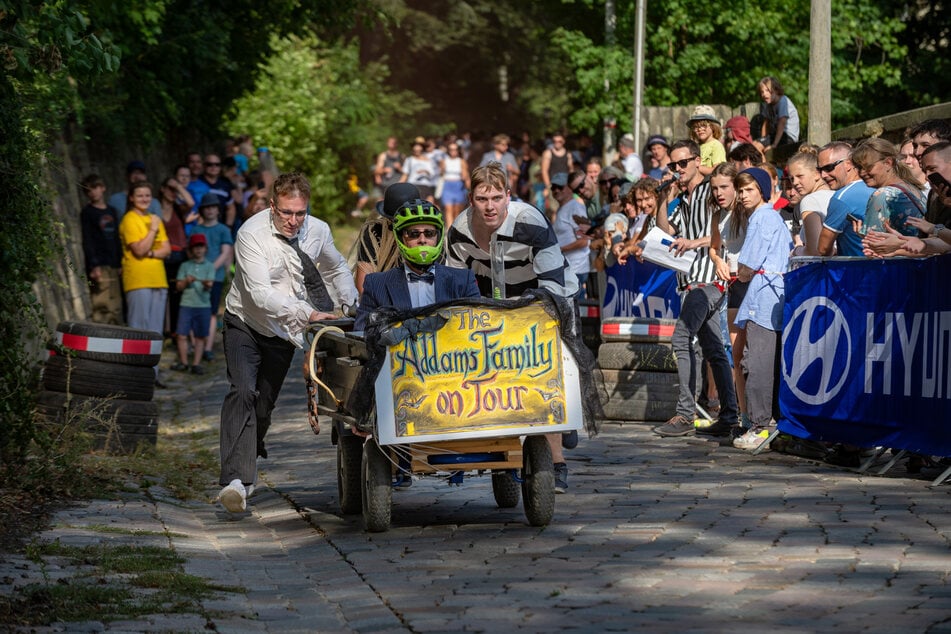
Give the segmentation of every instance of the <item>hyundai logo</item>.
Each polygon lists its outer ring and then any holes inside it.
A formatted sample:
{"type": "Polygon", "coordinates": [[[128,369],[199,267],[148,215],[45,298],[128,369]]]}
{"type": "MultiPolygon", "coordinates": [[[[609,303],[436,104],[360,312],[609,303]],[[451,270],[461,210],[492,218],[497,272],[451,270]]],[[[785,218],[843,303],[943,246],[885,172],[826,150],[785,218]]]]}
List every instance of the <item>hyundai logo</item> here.
{"type": "Polygon", "coordinates": [[[782,372],[787,385],[791,392],[803,402],[810,405],[821,405],[827,403],[839,393],[848,378],[851,361],[851,334],[843,313],[835,303],[826,297],[813,297],[796,308],[783,334],[782,359],[782,372]]]}

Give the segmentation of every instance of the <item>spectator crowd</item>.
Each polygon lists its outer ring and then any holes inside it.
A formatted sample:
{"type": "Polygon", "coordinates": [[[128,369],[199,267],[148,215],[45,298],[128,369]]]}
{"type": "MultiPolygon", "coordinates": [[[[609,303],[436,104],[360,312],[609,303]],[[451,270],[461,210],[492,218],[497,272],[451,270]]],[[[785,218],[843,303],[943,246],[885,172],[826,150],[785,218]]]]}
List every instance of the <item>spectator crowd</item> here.
{"type": "MultiPolygon", "coordinates": [[[[653,133],[639,149],[632,134],[623,134],[608,165],[590,136],[557,131],[535,141],[527,134],[417,136],[406,147],[393,135],[368,170],[369,192],[362,190],[358,173],[350,176],[347,191],[355,200],[354,216],[367,216],[352,253],[356,291],[363,293],[365,276],[394,268],[401,260],[392,225],[396,191],[438,207],[441,221],[430,223],[446,233],[472,206],[472,175],[482,167],[498,168],[512,201],[536,208],[552,231],[571,279],[561,283],[579,300],[600,298],[597,271],[642,257],[645,237],[655,227],[668,234],[675,254],[696,253],[690,270],[678,274],[681,309],[673,339],[680,384],[676,415],[655,430],[664,437],[703,434],[724,438],[741,449],[759,449],[778,421],[779,356],[785,275],[793,256],[920,257],[951,251],[951,125],[945,120],[926,120],[910,128],[898,144],[882,138],[838,140],[819,147],[803,139],[798,112],[777,78],[765,77],[755,85],[763,104],[757,117],[734,116],[722,122],[711,106],[694,108],[679,139],[653,133]],[[788,157],[782,165],[767,161],[767,155],[788,157]],[[696,425],[703,418],[716,419],[710,425],[696,425]],[[371,200],[377,211],[363,211],[371,200]]],[[[82,182],[89,203],[80,212],[94,320],[164,332],[176,339],[179,358],[173,369],[201,373],[203,360],[212,360],[222,289],[233,261],[235,240],[243,221],[275,204],[270,189],[278,171],[267,150],[242,137],[228,142],[223,155],[191,153],[166,178],[150,183],[142,161],[128,163],[126,187],[107,196],[107,185],[94,174],[82,182]]]]}

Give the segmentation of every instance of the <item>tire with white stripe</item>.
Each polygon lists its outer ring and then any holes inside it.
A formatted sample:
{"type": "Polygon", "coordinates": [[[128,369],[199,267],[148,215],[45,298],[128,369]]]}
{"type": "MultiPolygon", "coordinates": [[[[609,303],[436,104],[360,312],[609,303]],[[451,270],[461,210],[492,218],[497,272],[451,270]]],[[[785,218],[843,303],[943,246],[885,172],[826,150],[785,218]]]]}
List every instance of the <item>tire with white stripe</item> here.
{"type": "Polygon", "coordinates": [[[609,342],[670,343],[677,319],[640,318],[636,317],[610,317],[602,320],[600,333],[602,341],[609,342]]]}
{"type": "Polygon", "coordinates": [[[67,392],[77,395],[96,397],[112,397],[137,401],[151,401],[154,394],[155,375],[153,368],[125,364],[109,363],[80,358],[73,358],[63,355],[51,355],[47,361],[43,373],[43,384],[45,389],[55,392],[67,392]]]}
{"type": "Polygon", "coordinates": [[[161,357],[163,337],[160,333],[121,326],[84,322],[64,321],[56,327],[56,342],[71,351],[79,358],[110,363],[117,363],[145,367],[153,367],[158,364],[161,357]]]}
{"type": "Polygon", "coordinates": [[[676,358],[669,344],[657,343],[611,342],[600,345],[598,356],[598,365],[603,370],[642,370],[656,372],[677,372],[676,358]]]}
{"type": "Polygon", "coordinates": [[[59,424],[77,424],[94,437],[94,447],[116,453],[130,453],[141,443],[155,445],[157,440],[158,416],[158,406],[155,402],[118,399],[104,399],[74,395],[50,391],[41,391],[37,398],[37,413],[59,424]]]}

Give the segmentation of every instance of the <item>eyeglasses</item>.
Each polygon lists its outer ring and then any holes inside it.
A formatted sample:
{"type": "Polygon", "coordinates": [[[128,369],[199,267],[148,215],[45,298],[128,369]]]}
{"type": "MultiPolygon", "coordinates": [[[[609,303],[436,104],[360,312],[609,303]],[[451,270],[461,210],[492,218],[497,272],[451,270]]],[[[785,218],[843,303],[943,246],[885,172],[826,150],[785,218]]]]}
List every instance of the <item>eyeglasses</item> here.
{"type": "Polygon", "coordinates": [[[272,206],[276,212],[283,218],[288,220],[292,218],[301,219],[305,218],[308,214],[307,210],[303,211],[297,212],[289,210],[283,210],[275,206],[272,206]]]}
{"type": "Polygon", "coordinates": [[[552,184],[550,188],[553,193],[555,192],[559,192],[566,188],[564,187],[566,186],[552,184]]]}
{"type": "Polygon", "coordinates": [[[403,231],[403,238],[409,240],[415,240],[424,237],[427,239],[436,239],[439,235],[439,231],[432,229],[425,229],[421,230],[409,230],[403,231]]]}
{"type": "Polygon", "coordinates": [[[843,158],[828,164],[818,166],[817,168],[819,172],[832,172],[835,168],[847,159],[843,158]]]}
{"type": "Polygon", "coordinates": [[[220,162],[206,162],[203,164],[207,167],[221,166],[223,164],[220,162]]]}
{"type": "Polygon", "coordinates": [[[671,171],[679,171],[684,170],[687,166],[689,164],[697,158],[697,156],[691,156],[691,157],[677,161],[670,161],[667,166],[671,171]]]}

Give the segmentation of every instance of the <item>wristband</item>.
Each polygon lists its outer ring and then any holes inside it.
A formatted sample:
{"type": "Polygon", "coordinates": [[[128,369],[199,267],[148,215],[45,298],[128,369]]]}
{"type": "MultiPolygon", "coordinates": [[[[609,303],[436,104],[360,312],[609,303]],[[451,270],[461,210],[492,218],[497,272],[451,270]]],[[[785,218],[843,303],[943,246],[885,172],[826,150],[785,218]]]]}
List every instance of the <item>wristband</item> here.
{"type": "Polygon", "coordinates": [[[941,224],[935,224],[932,230],[930,235],[933,237],[938,237],[939,233],[946,228],[945,225],[941,224]]]}

